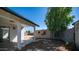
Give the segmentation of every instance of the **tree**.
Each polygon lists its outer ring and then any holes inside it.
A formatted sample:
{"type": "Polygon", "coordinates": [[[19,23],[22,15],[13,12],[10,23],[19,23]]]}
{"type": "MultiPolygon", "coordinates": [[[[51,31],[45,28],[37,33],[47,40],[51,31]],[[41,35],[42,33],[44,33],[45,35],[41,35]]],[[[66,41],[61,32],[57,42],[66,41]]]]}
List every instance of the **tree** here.
{"type": "Polygon", "coordinates": [[[70,13],[72,12],[72,8],[70,7],[50,7],[52,8],[48,8],[48,11],[46,17],[45,22],[47,26],[48,30],[54,33],[54,35],[58,33],[59,32],[66,30],[68,25],[73,21],[74,16],[71,16],[70,13]]]}

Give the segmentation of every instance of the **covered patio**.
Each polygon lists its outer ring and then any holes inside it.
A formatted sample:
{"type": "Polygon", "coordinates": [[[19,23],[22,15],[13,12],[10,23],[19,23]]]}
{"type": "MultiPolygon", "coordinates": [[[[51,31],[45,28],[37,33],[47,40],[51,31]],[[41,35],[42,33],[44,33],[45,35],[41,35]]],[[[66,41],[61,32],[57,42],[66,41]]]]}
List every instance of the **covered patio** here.
{"type": "Polygon", "coordinates": [[[0,8],[0,45],[1,49],[2,47],[6,48],[10,48],[13,47],[11,48],[16,48],[20,49],[26,45],[26,44],[30,44],[29,43],[34,41],[34,36],[31,36],[29,39],[25,38],[27,39],[23,38],[26,36],[24,34],[26,31],[27,26],[30,26],[34,28],[34,32],[35,30],[35,26],[39,26],[37,24],[33,23],[34,22],[27,20],[29,19],[26,19],[13,11],[9,9],[4,7],[5,8],[0,8]],[[7,43],[4,43],[5,42],[7,43]],[[1,46],[1,45],[2,45],[3,46],[1,46]],[[7,46],[7,45],[8,45],[9,46],[7,46]],[[12,47],[10,47],[10,46],[11,46],[12,47]],[[6,46],[6,47],[5,47],[5,46],[6,46]]]}

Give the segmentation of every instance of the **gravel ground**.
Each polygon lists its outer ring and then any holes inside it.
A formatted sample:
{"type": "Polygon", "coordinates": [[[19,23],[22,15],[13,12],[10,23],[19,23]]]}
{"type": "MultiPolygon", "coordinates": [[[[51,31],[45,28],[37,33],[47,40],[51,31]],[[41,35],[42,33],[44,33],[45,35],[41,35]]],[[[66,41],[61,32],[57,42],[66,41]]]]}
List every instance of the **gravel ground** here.
{"type": "Polygon", "coordinates": [[[69,49],[65,47],[65,43],[63,41],[57,40],[51,40],[47,39],[44,39],[40,40],[41,41],[31,43],[22,48],[22,51],[69,51],[69,49]]]}

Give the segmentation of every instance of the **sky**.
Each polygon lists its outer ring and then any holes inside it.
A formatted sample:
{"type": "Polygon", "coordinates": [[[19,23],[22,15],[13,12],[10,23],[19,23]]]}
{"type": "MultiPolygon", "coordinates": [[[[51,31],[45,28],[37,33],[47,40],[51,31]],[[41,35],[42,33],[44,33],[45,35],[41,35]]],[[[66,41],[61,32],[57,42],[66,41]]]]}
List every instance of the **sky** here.
{"type": "MultiPolygon", "coordinates": [[[[47,7],[9,7],[10,9],[16,12],[22,16],[32,21],[40,26],[41,27],[36,27],[36,30],[45,29],[47,29],[47,27],[44,22],[46,15],[47,11],[47,7]]],[[[76,7],[72,8],[71,16],[72,15],[76,16],[75,17],[73,20],[73,21],[68,27],[68,28],[72,28],[73,27],[72,23],[77,21],[78,19],[79,21],[79,8],[77,7],[76,7]]],[[[29,29],[30,29],[30,28],[29,27],[29,29]]]]}
{"type": "Polygon", "coordinates": [[[68,28],[72,28],[74,26],[72,24],[75,22],[79,20],[79,7],[73,7],[72,10],[71,15],[74,15],[75,17],[73,20],[73,22],[69,24],[71,25],[68,26],[68,28]]]}
{"type": "Polygon", "coordinates": [[[43,29],[47,29],[47,28],[44,22],[46,13],[47,13],[47,8],[45,7],[10,7],[10,9],[11,9],[19,14],[24,17],[32,21],[40,26],[41,27],[36,27],[36,30],[43,29]]]}

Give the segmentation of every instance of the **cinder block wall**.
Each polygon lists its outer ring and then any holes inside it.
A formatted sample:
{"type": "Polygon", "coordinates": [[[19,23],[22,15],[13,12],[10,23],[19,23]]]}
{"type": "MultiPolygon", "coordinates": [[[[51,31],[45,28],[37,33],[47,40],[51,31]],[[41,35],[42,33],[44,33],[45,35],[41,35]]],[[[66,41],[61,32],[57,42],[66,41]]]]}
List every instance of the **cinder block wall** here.
{"type": "Polygon", "coordinates": [[[74,29],[67,29],[67,30],[63,32],[62,37],[61,37],[63,41],[71,43],[74,43],[74,29]]]}
{"type": "Polygon", "coordinates": [[[46,30],[36,30],[34,33],[35,38],[45,39],[49,39],[52,38],[50,31],[46,30]]]}
{"type": "MultiPolygon", "coordinates": [[[[73,43],[74,43],[74,29],[69,29],[65,31],[61,33],[60,32],[60,37],[58,38],[66,42],[73,43]]],[[[54,36],[50,34],[52,33],[47,30],[38,30],[34,32],[34,34],[35,38],[48,39],[52,39],[53,37],[54,36]]]]}

